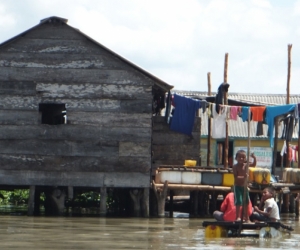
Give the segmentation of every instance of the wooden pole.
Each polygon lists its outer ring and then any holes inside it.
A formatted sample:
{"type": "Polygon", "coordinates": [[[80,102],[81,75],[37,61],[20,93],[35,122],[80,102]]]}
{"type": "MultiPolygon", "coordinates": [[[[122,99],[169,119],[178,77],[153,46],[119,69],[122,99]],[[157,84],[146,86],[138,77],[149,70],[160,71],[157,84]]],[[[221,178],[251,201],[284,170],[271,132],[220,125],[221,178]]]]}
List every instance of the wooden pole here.
{"type": "Polygon", "coordinates": [[[107,200],[107,191],[106,187],[100,187],[100,216],[105,216],[107,212],[107,208],[106,204],[107,200]]]}
{"type": "Polygon", "coordinates": [[[35,186],[33,185],[31,185],[29,189],[29,193],[28,206],[28,213],[27,211],[28,216],[30,216],[34,215],[34,204],[35,190],[35,186]]]}
{"type": "MultiPolygon", "coordinates": [[[[229,145],[228,132],[228,123],[226,119],[226,135],[225,140],[224,163],[224,169],[228,169],[228,149],[229,145]]],[[[224,71],[224,80],[223,82],[224,84],[227,83],[227,79],[228,65],[228,53],[225,54],[224,71]]],[[[228,105],[228,92],[224,92],[224,105],[228,105]]]]}
{"type": "Polygon", "coordinates": [[[246,169],[245,169],[247,174],[244,182],[244,186],[243,203],[242,211],[241,222],[239,228],[238,236],[239,235],[240,235],[242,228],[243,220],[245,212],[246,214],[247,208],[247,204],[246,199],[248,199],[247,191],[248,185],[248,171],[249,167],[250,149],[250,118],[251,112],[249,107],[248,112],[248,137],[247,154],[247,160],[246,169]]]}
{"type": "MultiPolygon", "coordinates": [[[[207,166],[210,166],[211,150],[211,117],[208,117],[208,129],[207,146],[207,166]]],[[[211,96],[211,80],[210,76],[211,76],[210,72],[207,73],[208,87],[208,96],[211,96]]]]}
{"type": "Polygon", "coordinates": [[[274,176],[275,173],[275,170],[277,158],[277,154],[278,140],[278,128],[279,124],[277,116],[275,119],[275,137],[274,141],[273,156],[273,162],[271,172],[274,176]]]}
{"type": "Polygon", "coordinates": [[[290,75],[291,67],[291,54],[292,44],[288,44],[288,67],[287,82],[287,99],[286,104],[289,104],[290,102],[290,77],[291,73],[290,75]]]}
{"type": "MultiPolygon", "coordinates": [[[[292,44],[288,44],[288,66],[287,83],[287,91],[286,104],[289,104],[290,102],[290,79],[291,63],[291,54],[292,44]]],[[[290,167],[290,160],[288,156],[289,156],[289,143],[290,142],[286,141],[286,156],[287,154],[286,161],[286,167],[290,167]]]]}

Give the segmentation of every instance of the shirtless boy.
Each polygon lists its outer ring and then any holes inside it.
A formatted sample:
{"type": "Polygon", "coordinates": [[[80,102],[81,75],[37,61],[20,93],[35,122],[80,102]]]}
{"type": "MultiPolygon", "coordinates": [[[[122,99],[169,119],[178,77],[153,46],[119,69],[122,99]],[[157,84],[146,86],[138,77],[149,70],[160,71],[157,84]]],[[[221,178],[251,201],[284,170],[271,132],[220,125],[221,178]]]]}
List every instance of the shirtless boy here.
{"type": "MultiPolygon", "coordinates": [[[[243,150],[238,150],[235,158],[237,162],[233,167],[234,181],[234,194],[236,209],[236,220],[239,221],[241,220],[241,216],[239,212],[240,211],[240,207],[243,205],[244,189],[246,177],[248,176],[248,172],[246,170],[247,163],[246,158],[246,152],[243,150]]],[[[245,221],[250,222],[249,217],[249,213],[248,215],[247,209],[245,209],[245,213],[243,216],[245,221]]],[[[251,156],[255,160],[248,166],[251,167],[256,166],[256,158],[252,152],[251,156]]],[[[249,202],[249,197],[248,190],[247,188],[246,193],[247,197],[246,201],[247,206],[249,202]]]]}

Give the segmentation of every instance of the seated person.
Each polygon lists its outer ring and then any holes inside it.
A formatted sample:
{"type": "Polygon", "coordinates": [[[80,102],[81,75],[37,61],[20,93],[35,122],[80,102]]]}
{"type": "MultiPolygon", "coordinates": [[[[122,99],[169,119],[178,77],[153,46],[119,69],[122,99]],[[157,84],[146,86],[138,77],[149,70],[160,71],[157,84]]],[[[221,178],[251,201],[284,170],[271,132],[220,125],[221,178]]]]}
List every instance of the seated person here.
{"type": "MultiPolygon", "coordinates": [[[[213,217],[218,221],[235,221],[236,219],[236,207],[234,203],[234,194],[233,192],[229,192],[223,201],[220,208],[220,211],[216,210],[215,212],[214,210],[213,217]]],[[[252,204],[250,200],[249,200],[247,207],[248,214],[251,215],[252,213],[252,204]]],[[[242,215],[242,205],[240,208],[240,212],[242,215]]]]}
{"type": "Polygon", "coordinates": [[[280,220],[279,209],[277,204],[274,198],[276,193],[274,189],[272,187],[268,187],[263,190],[263,191],[259,207],[255,206],[254,207],[254,211],[252,215],[251,214],[251,219],[255,221],[270,221],[275,222],[280,220]]]}

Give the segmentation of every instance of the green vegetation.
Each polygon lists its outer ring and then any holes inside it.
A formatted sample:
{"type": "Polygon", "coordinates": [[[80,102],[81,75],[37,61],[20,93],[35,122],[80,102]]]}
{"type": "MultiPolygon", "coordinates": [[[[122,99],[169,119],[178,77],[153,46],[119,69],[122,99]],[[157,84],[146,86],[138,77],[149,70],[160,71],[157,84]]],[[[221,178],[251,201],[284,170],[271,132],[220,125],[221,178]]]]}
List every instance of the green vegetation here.
{"type": "Polygon", "coordinates": [[[0,191],[0,204],[3,205],[21,205],[26,204],[28,203],[29,191],[30,190],[16,189],[18,190],[8,191],[0,191]]]}

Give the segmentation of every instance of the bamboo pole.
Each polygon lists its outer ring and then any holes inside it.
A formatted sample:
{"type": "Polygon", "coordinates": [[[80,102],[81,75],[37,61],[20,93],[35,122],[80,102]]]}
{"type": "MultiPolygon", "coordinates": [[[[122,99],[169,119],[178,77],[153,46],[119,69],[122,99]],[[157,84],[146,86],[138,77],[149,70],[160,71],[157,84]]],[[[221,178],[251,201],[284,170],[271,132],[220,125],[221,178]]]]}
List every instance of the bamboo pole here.
{"type": "Polygon", "coordinates": [[[273,162],[271,172],[274,176],[275,173],[275,170],[277,158],[277,154],[278,140],[278,130],[279,122],[277,116],[275,119],[275,137],[274,141],[273,156],[273,162]]]}
{"type": "MultiPolygon", "coordinates": [[[[211,117],[208,117],[208,129],[207,146],[207,166],[210,166],[211,149],[211,117]]],[[[211,96],[211,79],[210,75],[211,76],[210,72],[207,73],[208,87],[208,96],[211,96]]]]}
{"type": "MultiPolygon", "coordinates": [[[[286,104],[290,104],[290,79],[291,73],[290,75],[291,67],[291,54],[292,44],[288,44],[288,65],[287,82],[287,89],[286,104]]],[[[289,156],[289,143],[290,142],[286,141],[286,156],[287,154],[286,161],[286,167],[290,167],[290,160],[288,156],[289,156]]]]}
{"type": "Polygon", "coordinates": [[[290,79],[291,73],[290,75],[291,67],[291,54],[292,44],[288,44],[288,67],[287,82],[287,99],[286,104],[289,104],[290,102],[290,79]]]}
{"type": "Polygon", "coordinates": [[[243,201],[242,214],[241,218],[241,222],[239,226],[238,236],[239,235],[240,235],[242,228],[243,221],[244,215],[247,210],[247,204],[246,199],[248,199],[247,191],[248,185],[248,171],[249,167],[250,149],[250,120],[251,112],[249,107],[248,112],[248,137],[247,154],[247,161],[246,168],[245,170],[247,174],[246,175],[244,183],[244,188],[243,201]]]}
{"type": "MultiPolygon", "coordinates": [[[[228,132],[228,124],[227,119],[225,123],[226,125],[226,132],[225,143],[224,160],[224,168],[227,169],[228,169],[228,149],[229,145],[228,132]]],[[[224,80],[223,82],[224,84],[227,83],[227,79],[228,65],[228,53],[225,54],[224,71],[224,80]]],[[[224,105],[228,105],[228,92],[224,92],[224,105]]]]}

